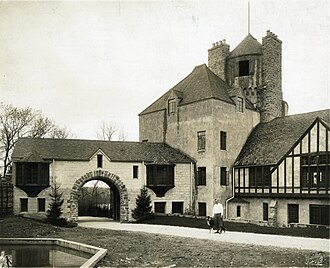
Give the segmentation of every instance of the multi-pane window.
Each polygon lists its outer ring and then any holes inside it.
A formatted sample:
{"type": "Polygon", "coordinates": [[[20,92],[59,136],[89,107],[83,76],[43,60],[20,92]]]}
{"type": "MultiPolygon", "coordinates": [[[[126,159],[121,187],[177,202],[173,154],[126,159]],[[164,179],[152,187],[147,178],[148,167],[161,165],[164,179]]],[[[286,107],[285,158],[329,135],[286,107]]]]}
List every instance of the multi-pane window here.
{"type": "Polygon", "coordinates": [[[21,198],[20,201],[20,211],[23,212],[27,212],[28,210],[28,199],[26,198],[21,198]]]}
{"type": "Polygon", "coordinates": [[[299,205],[297,204],[288,204],[288,223],[298,223],[299,221],[299,205]]]}
{"type": "Polygon", "coordinates": [[[198,167],[197,172],[197,185],[206,185],[206,167],[198,167]]]}
{"type": "Polygon", "coordinates": [[[138,167],[139,166],[135,165],[133,167],[133,177],[134,179],[138,179],[138,167]]]}
{"type": "Polygon", "coordinates": [[[172,202],[172,213],[176,213],[183,214],[183,202],[172,202]]]}
{"type": "Polygon", "coordinates": [[[239,76],[245,76],[249,75],[249,60],[242,60],[244,61],[239,61],[239,76]]]}
{"type": "Polygon", "coordinates": [[[270,187],[271,178],[270,167],[271,166],[262,166],[260,167],[250,167],[249,170],[249,185],[253,187],[270,187]]]}
{"type": "Polygon", "coordinates": [[[45,209],[45,198],[38,198],[38,210],[39,212],[43,212],[47,211],[45,209]]]}
{"type": "Polygon", "coordinates": [[[206,216],[206,203],[204,202],[198,202],[198,215],[201,216],[206,216]]]}
{"type": "Polygon", "coordinates": [[[165,213],[166,202],[155,202],[154,205],[154,212],[157,213],[165,213]]]}
{"type": "Polygon", "coordinates": [[[176,100],[174,99],[172,99],[168,101],[168,112],[169,116],[170,114],[174,114],[176,111],[176,100]]]}
{"type": "Polygon", "coordinates": [[[147,165],[147,185],[149,186],[153,185],[154,186],[163,185],[170,186],[174,186],[174,166],[172,165],[147,165]]]}
{"type": "Polygon", "coordinates": [[[330,158],[329,154],[324,152],[320,152],[317,154],[307,155],[301,156],[301,187],[306,188],[324,188],[329,187],[329,166],[330,158]]]}
{"type": "Polygon", "coordinates": [[[268,221],[269,216],[268,215],[269,207],[268,203],[263,203],[263,219],[264,221],[268,221]]]}
{"type": "Polygon", "coordinates": [[[330,206],[328,205],[310,205],[309,209],[310,217],[310,224],[311,224],[330,225],[330,206]]]}
{"type": "Polygon", "coordinates": [[[236,210],[236,215],[237,217],[241,217],[241,206],[239,205],[237,205],[236,210]]]}
{"type": "Polygon", "coordinates": [[[237,97],[237,111],[239,112],[243,112],[243,98],[239,97],[237,97]]]}
{"type": "Polygon", "coordinates": [[[47,163],[25,163],[21,162],[23,163],[16,163],[16,185],[19,186],[49,186],[49,164],[47,163]]]}
{"type": "Polygon", "coordinates": [[[228,185],[227,174],[227,168],[225,167],[220,167],[220,185],[224,186],[228,185]]]}
{"type": "Polygon", "coordinates": [[[221,131],[220,134],[220,149],[222,150],[226,150],[227,148],[227,132],[221,131]]]}
{"type": "Polygon", "coordinates": [[[102,168],[103,166],[103,155],[99,154],[98,156],[97,154],[97,168],[102,168]]]}
{"type": "Polygon", "coordinates": [[[198,150],[205,150],[206,148],[206,132],[204,131],[200,131],[197,133],[198,143],[198,150]]]}

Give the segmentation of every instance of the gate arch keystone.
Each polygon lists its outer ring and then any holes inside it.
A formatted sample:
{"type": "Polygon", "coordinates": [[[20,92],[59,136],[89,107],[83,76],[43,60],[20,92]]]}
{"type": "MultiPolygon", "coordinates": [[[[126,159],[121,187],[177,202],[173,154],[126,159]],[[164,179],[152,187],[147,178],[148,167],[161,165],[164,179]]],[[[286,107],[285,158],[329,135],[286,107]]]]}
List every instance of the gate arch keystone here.
{"type": "Polygon", "coordinates": [[[95,170],[86,173],[78,179],[75,182],[72,187],[70,192],[70,196],[68,201],[68,206],[70,209],[70,214],[69,219],[77,223],[78,219],[78,199],[80,190],[83,185],[89,181],[94,180],[100,180],[109,185],[109,187],[115,187],[119,194],[120,198],[120,222],[127,222],[129,219],[128,196],[128,192],[126,187],[117,175],[105,170],[95,170]]]}

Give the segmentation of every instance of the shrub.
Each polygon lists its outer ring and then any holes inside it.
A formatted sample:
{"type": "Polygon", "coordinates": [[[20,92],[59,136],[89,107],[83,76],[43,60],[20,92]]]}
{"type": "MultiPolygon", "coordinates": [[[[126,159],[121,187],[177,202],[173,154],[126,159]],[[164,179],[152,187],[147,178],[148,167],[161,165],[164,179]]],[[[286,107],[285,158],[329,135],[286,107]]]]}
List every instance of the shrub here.
{"type": "Polygon", "coordinates": [[[136,199],[136,207],[133,211],[132,209],[132,214],[133,218],[140,222],[144,220],[152,218],[153,214],[151,212],[151,199],[149,194],[148,196],[148,191],[145,186],[140,190],[140,194],[136,199]]]}
{"type": "Polygon", "coordinates": [[[62,212],[63,214],[62,207],[64,200],[62,197],[63,193],[59,191],[59,186],[55,181],[51,186],[51,191],[49,194],[51,198],[51,201],[49,205],[49,209],[47,211],[47,221],[52,224],[61,226],[67,221],[63,218],[61,218],[62,212]]]}

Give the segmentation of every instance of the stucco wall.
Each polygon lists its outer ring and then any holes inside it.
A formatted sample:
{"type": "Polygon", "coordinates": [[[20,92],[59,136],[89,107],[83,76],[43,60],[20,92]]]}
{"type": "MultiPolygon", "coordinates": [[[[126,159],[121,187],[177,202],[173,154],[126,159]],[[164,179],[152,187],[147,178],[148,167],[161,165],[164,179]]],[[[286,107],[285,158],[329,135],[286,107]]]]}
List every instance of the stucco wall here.
{"type": "Polygon", "coordinates": [[[140,132],[143,136],[139,140],[146,139],[150,141],[162,141],[157,139],[158,135],[158,131],[152,132],[153,128],[159,129],[158,124],[166,124],[166,141],[169,145],[182,151],[196,160],[196,167],[206,167],[206,186],[196,186],[196,212],[198,212],[197,207],[198,202],[207,202],[207,215],[211,215],[212,211],[214,198],[218,198],[223,205],[225,205],[225,200],[232,195],[232,187],[231,172],[233,164],[248,136],[254,127],[259,123],[260,117],[258,112],[246,109],[242,112],[238,112],[234,104],[215,99],[210,99],[184,105],[178,107],[177,115],[167,116],[161,121],[161,117],[159,112],[149,114],[140,116],[140,132]],[[198,151],[197,144],[197,131],[206,131],[206,149],[202,151],[198,151]],[[228,177],[228,186],[220,186],[220,167],[227,167],[228,177]],[[227,150],[220,150],[220,131],[227,132],[227,150]],[[154,115],[155,119],[151,119],[154,115]]]}

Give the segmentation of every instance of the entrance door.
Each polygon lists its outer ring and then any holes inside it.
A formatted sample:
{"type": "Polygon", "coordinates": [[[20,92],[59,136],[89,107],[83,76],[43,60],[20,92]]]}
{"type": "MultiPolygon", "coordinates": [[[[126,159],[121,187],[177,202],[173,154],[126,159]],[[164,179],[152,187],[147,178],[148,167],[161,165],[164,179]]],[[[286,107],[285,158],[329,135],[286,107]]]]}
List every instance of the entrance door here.
{"type": "Polygon", "coordinates": [[[297,204],[288,204],[288,223],[298,223],[299,221],[299,205],[297,204]]]}

